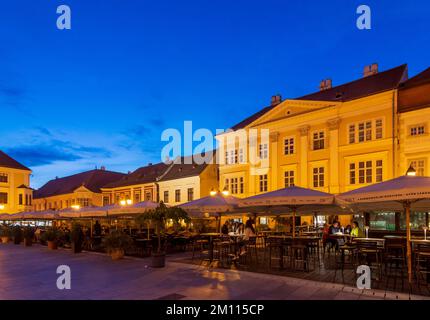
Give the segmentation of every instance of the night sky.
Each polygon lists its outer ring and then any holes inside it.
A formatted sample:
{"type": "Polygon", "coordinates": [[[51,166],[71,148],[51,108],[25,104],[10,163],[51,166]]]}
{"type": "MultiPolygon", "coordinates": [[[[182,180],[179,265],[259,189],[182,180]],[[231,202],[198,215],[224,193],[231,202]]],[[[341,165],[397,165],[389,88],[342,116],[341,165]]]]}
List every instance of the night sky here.
{"type": "Polygon", "coordinates": [[[294,98],[318,90],[319,80],[332,77],[334,85],[361,77],[363,66],[377,61],[382,71],[408,62],[410,77],[430,66],[430,1],[357,1],[219,0],[215,1],[199,0],[116,0],[62,0],[1,1],[0,11],[0,105],[1,111],[0,148],[33,169],[32,186],[38,188],[49,179],[103,166],[111,170],[126,172],[148,163],[160,161],[160,152],[165,143],[160,141],[161,132],[167,128],[182,129],[184,120],[193,120],[193,128],[225,129],[269,104],[271,95],[279,93],[285,98],[294,98]],[[362,3],[372,8],[372,30],[357,30],[356,25],[356,9],[362,3]],[[57,7],[62,4],[69,5],[72,11],[72,30],[57,30],[57,7]]]}

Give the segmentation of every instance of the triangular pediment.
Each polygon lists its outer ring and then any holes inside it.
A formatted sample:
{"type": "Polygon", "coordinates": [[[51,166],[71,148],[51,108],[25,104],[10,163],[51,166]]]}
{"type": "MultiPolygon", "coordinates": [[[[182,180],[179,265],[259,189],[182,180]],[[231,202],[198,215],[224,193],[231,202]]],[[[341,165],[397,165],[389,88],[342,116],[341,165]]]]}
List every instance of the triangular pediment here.
{"type": "Polygon", "coordinates": [[[334,106],[341,103],[340,102],[318,101],[296,100],[284,100],[284,101],[258,119],[255,120],[249,127],[257,126],[261,124],[278,120],[285,118],[292,117],[302,114],[325,108],[334,106]]]}

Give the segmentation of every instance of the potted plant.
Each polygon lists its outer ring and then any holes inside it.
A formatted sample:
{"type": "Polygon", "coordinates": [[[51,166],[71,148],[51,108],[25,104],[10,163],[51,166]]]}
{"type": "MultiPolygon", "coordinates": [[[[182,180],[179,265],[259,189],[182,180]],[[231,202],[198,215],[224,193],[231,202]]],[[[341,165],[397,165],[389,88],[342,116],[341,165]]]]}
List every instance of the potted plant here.
{"type": "Polygon", "coordinates": [[[6,225],[2,225],[0,228],[0,234],[1,242],[4,243],[8,243],[10,238],[12,235],[10,227],[6,225]]]}
{"type": "Polygon", "coordinates": [[[25,226],[23,231],[24,245],[26,246],[30,246],[32,245],[35,233],[35,229],[33,227],[27,226],[25,226]]]}
{"type": "Polygon", "coordinates": [[[48,229],[41,235],[41,237],[42,241],[47,243],[48,249],[52,250],[56,250],[58,247],[58,241],[62,236],[62,232],[57,228],[53,227],[48,229]]]}
{"type": "Polygon", "coordinates": [[[163,248],[162,246],[161,237],[165,230],[167,221],[171,220],[174,223],[178,223],[181,221],[188,223],[190,219],[186,211],[181,208],[177,207],[168,207],[162,202],[160,202],[159,206],[156,208],[140,215],[136,217],[136,223],[141,225],[146,223],[150,223],[155,226],[155,231],[157,238],[158,242],[157,251],[154,253],[152,253],[152,267],[165,267],[165,258],[166,252],[165,252],[167,241],[165,241],[163,248]]]}
{"type": "Polygon", "coordinates": [[[20,226],[17,225],[12,227],[12,233],[14,240],[14,244],[20,244],[23,240],[23,234],[22,230],[20,226]]]}
{"type": "Polygon", "coordinates": [[[132,241],[131,237],[119,231],[115,230],[108,235],[103,239],[103,244],[107,252],[107,253],[111,255],[112,260],[118,260],[123,258],[126,249],[132,245],[132,241]]]}
{"type": "Polygon", "coordinates": [[[79,223],[75,223],[72,225],[72,229],[70,234],[71,246],[73,253],[78,253],[82,252],[82,247],[84,240],[84,234],[82,228],[82,227],[79,223]]]}

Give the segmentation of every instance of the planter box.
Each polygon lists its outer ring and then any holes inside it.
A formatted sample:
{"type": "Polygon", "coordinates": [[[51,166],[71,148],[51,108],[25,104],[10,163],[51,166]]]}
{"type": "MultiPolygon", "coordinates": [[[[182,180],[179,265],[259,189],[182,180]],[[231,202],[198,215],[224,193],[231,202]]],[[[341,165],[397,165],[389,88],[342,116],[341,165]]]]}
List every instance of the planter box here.
{"type": "Polygon", "coordinates": [[[47,243],[48,249],[52,250],[56,250],[58,247],[57,242],[55,241],[47,241],[47,243]]]}
{"type": "Polygon", "coordinates": [[[111,255],[112,260],[119,260],[123,258],[125,253],[124,254],[124,250],[115,250],[110,252],[110,257],[111,255]]]}

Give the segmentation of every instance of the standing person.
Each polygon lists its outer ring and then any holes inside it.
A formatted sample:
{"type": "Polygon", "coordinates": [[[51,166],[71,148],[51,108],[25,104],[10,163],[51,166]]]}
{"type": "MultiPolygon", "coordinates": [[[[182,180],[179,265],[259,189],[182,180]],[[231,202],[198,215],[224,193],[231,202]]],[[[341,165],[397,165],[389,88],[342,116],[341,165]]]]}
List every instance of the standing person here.
{"type": "Polygon", "coordinates": [[[98,237],[102,235],[102,228],[98,220],[97,219],[94,225],[94,235],[98,237]]]}

